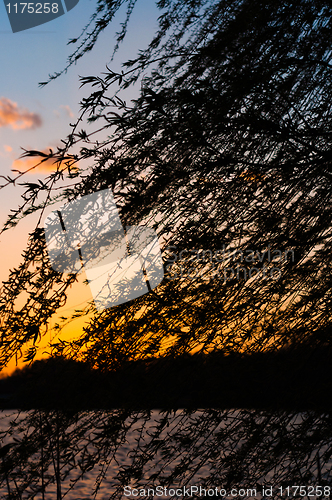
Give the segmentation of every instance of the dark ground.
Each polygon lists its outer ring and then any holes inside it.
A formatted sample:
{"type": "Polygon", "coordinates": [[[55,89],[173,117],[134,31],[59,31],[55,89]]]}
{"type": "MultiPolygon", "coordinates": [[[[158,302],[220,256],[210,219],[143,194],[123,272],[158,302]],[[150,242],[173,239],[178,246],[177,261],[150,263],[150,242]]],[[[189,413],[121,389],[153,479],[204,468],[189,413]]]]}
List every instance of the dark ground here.
{"type": "Polygon", "coordinates": [[[30,409],[35,408],[56,409],[167,408],[265,408],[302,410],[311,409],[328,410],[332,409],[332,350],[325,348],[298,348],[293,350],[247,355],[236,354],[225,356],[221,353],[158,359],[153,359],[148,362],[138,361],[127,364],[117,372],[103,373],[91,369],[85,364],[61,358],[56,358],[34,362],[31,366],[17,371],[11,376],[0,380],[0,409],[13,408],[30,409]]]}

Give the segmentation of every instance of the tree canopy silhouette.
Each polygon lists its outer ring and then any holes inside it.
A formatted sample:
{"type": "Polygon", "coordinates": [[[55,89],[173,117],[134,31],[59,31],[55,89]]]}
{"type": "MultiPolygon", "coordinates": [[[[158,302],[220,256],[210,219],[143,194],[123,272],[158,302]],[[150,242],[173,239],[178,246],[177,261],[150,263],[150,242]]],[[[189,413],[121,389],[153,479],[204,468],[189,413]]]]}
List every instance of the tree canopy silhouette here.
{"type": "MultiPolygon", "coordinates": [[[[157,2],[161,12],[158,30],[148,47],[139,53],[136,59],[125,62],[122,73],[116,73],[108,67],[102,75],[81,77],[82,86],[90,90],[81,103],[81,114],[61,148],[45,153],[26,151],[23,156],[35,156],[41,161],[54,159],[56,171],[38,183],[26,183],[22,206],[11,214],[2,230],[8,229],[32,211],[49,209],[53,198],[68,200],[106,188],[112,188],[124,225],[143,223],[155,228],[162,243],[166,276],[158,288],[134,301],[94,315],[90,323],[74,342],[54,342],[52,350],[103,369],[113,369],[129,359],[215,350],[252,352],[306,343],[329,344],[331,285],[330,261],[331,239],[330,105],[331,99],[331,9],[328,2],[298,1],[275,4],[269,1],[157,2]],[[141,86],[138,98],[129,104],[122,100],[121,91],[139,81],[141,86]],[[71,183],[60,194],[56,188],[63,178],[71,183]]],[[[23,353],[31,360],[53,314],[64,304],[75,275],[61,275],[50,268],[43,231],[40,223],[32,234],[21,265],[12,271],[3,286],[0,299],[1,325],[1,362],[3,367],[12,356],[23,353]],[[25,304],[18,306],[16,301],[23,291],[28,295],[25,304]]],[[[98,2],[97,12],[81,36],[71,42],[78,45],[68,64],[93,48],[99,34],[110,21],[121,3],[98,2]]],[[[118,36],[117,47],[126,33],[127,20],[118,36]]],[[[95,311],[93,304],[75,315],[95,311]]],[[[128,19],[135,3],[128,2],[128,19]]],[[[3,184],[13,183],[15,178],[7,178],[3,184]]]]}
{"type": "MultiPolygon", "coordinates": [[[[22,206],[9,217],[3,231],[18,223],[21,217],[35,211],[51,210],[53,199],[71,200],[107,187],[113,190],[124,225],[146,223],[158,231],[165,262],[165,279],[155,290],[129,303],[97,313],[92,303],[76,315],[93,313],[91,321],[74,342],[54,341],[51,352],[86,363],[105,372],[125,366],[127,361],[168,355],[168,359],[196,352],[252,353],[300,346],[305,357],[298,376],[307,368],[313,348],[325,349],[327,360],[330,346],[331,264],[331,61],[331,5],[327,2],[304,0],[274,2],[261,0],[177,1],[159,1],[159,28],[149,46],[117,74],[109,66],[103,74],[81,77],[88,96],[82,100],[80,116],[60,149],[46,153],[27,151],[23,155],[56,162],[54,173],[36,183],[26,182],[22,206]],[[138,98],[130,103],[124,102],[121,92],[135,83],[141,84],[138,98]]],[[[94,473],[91,497],[96,498],[106,481],[105,497],[122,498],[123,487],[186,486],[199,480],[202,487],[257,488],[268,482],[274,488],[273,498],[281,497],[280,486],[300,484],[331,488],[331,415],[315,412],[224,410],[142,412],[121,409],[108,412],[64,412],[35,410],[21,417],[14,415],[2,437],[0,478],[9,498],[45,498],[46,493],[55,491],[58,500],[67,495],[88,472],[94,473]]],[[[4,367],[12,356],[23,354],[32,361],[51,317],[62,307],[76,276],[56,273],[49,265],[42,223],[32,233],[20,267],[11,271],[0,297],[1,329],[1,363],[4,367]],[[23,292],[27,298],[23,306],[18,300],[23,292]]],[[[99,1],[90,25],[72,43],[77,45],[66,69],[95,46],[99,33],[107,26],[122,3],[99,1]]],[[[118,35],[115,51],[125,35],[134,2],[127,2],[127,18],[118,35]]],[[[19,182],[24,175],[18,172],[3,183],[19,182]]]]}

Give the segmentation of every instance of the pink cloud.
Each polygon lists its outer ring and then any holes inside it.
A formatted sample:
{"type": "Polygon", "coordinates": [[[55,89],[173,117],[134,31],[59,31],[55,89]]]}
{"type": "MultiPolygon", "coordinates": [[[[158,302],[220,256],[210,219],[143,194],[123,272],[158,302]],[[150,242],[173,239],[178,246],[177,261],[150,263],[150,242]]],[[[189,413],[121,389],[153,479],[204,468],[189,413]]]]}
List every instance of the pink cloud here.
{"type": "MultiPolygon", "coordinates": [[[[33,157],[26,157],[28,158],[16,159],[12,164],[12,169],[18,170],[22,172],[26,171],[35,166],[43,158],[33,157]]],[[[45,161],[33,169],[31,173],[41,172],[42,173],[48,173],[56,170],[56,164],[54,163],[54,159],[50,159],[45,161]]],[[[44,150],[43,153],[49,154],[49,150],[44,150]]]]}
{"type": "Polygon", "coordinates": [[[72,118],[74,117],[74,114],[70,108],[69,105],[61,105],[60,108],[64,109],[64,110],[69,117],[72,118]]]}
{"type": "MultiPolygon", "coordinates": [[[[24,172],[31,168],[35,166],[38,162],[39,161],[34,158],[28,158],[23,160],[19,159],[15,160],[12,165],[12,169],[18,170],[22,172],[24,172]]],[[[32,170],[31,173],[41,172],[46,173],[53,171],[57,168],[53,161],[47,160],[46,161],[32,170]]]]}
{"type": "Polygon", "coordinates": [[[40,127],[42,123],[41,117],[37,114],[33,113],[26,109],[18,107],[17,103],[14,102],[4,97],[0,97],[0,127],[10,127],[15,130],[26,129],[32,129],[40,127]]]}
{"type": "MultiPolygon", "coordinates": [[[[40,165],[36,166],[40,161],[44,159],[43,157],[35,156],[30,156],[26,157],[21,157],[13,161],[12,166],[12,170],[17,170],[21,172],[25,172],[31,169],[29,173],[33,174],[38,173],[42,173],[47,174],[53,171],[56,171],[58,165],[54,158],[50,158],[43,161],[40,165]]],[[[49,155],[51,149],[55,151],[57,147],[54,142],[50,147],[44,149],[40,151],[46,155],[49,155]]],[[[61,168],[65,167],[64,163],[61,168]]]]}

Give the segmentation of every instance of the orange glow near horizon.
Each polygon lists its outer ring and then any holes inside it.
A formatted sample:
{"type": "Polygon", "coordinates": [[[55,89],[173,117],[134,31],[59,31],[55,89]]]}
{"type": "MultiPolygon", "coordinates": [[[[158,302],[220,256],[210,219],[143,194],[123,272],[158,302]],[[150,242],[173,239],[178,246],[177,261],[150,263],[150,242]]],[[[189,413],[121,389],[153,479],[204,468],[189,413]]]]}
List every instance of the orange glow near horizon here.
{"type": "MultiPolygon", "coordinates": [[[[35,360],[48,358],[50,354],[50,344],[58,339],[66,341],[70,341],[78,338],[91,317],[91,315],[85,315],[69,320],[76,310],[82,310],[87,304],[93,300],[89,286],[83,283],[87,279],[84,271],[78,274],[78,281],[73,284],[68,295],[66,304],[54,314],[50,320],[47,333],[43,335],[42,339],[38,344],[38,351],[35,360]],[[64,317],[68,318],[68,324],[60,319],[64,317]],[[60,330],[55,328],[56,324],[60,325],[60,330]]],[[[21,369],[29,365],[24,360],[25,354],[29,347],[33,347],[31,342],[25,344],[22,350],[23,356],[17,359],[13,357],[6,366],[0,371],[0,377],[11,375],[17,368],[21,369]]]]}

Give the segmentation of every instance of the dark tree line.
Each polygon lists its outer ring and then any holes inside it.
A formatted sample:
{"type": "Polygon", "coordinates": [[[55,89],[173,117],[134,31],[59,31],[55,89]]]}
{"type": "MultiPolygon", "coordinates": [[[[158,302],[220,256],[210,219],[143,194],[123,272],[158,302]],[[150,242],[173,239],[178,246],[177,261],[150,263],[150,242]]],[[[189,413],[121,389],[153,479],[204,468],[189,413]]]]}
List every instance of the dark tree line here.
{"type": "MultiPolygon", "coordinates": [[[[329,163],[331,70],[330,65],[330,12],[328,4],[298,1],[275,5],[269,2],[210,2],[205,4],[186,2],[161,4],[160,29],[147,49],[132,61],[127,61],[120,75],[109,69],[100,76],[82,77],[82,84],[93,91],[82,102],[82,112],[63,148],[40,156],[39,160],[54,159],[56,171],[38,185],[28,183],[22,207],[8,219],[5,229],[16,223],[20,216],[37,209],[43,211],[53,197],[53,190],[59,180],[69,176],[72,187],[63,190],[63,198],[69,200],[107,187],[113,190],[124,225],[147,224],[156,229],[163,247],[167,279],[153,292],[125,305],[96,314],[82,336],[75,343],[57,345],[62,353],[106,369],[120,365],[125,359],[156,355],[162,347],[170,354],[222,348],[226,352],[240,349],[248,351],[301,344],[328,344],[330,328],[330,167],[329,163]],[[176,246],[176,255],[186,255],[180,266],[196,267],[198,279],[172,279],[170,249],[176,246]],[[188,250],[201,249],[214,254],[224,248],[227,252],[214,274],[206,269],[206,259],[190,261],[188,250]],[[141,90],[138,99],[130,104],[121,100],[121,91],[140,78],[141,90]],[[84,159],[91,165],[82,172],[76,168],[77,162],[84,159]],[[74,145],[80,153],[70,153],[74,145]]],[[[23,352],[27,341],[36,341],[44,334],[50,317],[65,302],[67,290],[76,276],[56,274],[48,264],[43,229],[39,225],[32,235],[21,266],[13,271],[4,286],[1,299],[3,363],[18,352],[23,352]],[[26,304],[17,310],[14,302],[23,290],[29,294],[26,304]]],[[[91,36],[103,27],[116,5],[101,4],[91,36]]],[[[83,39],[79,55],[92,48],[83,39]]],[[[33,346],[27,354],[33,359],[33,346]]],[[[39,156],[34,150],[25,154],[39,156]]]]}

